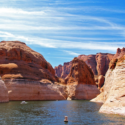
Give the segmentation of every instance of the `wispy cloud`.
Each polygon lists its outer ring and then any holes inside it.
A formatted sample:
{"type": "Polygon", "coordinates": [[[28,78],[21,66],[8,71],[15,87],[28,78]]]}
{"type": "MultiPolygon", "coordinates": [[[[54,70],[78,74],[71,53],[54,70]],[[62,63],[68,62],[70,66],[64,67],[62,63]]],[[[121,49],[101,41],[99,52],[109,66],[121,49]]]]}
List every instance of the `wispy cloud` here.
{"type": "Polygon", "coordinates": [[[66,50],[62,50],[65,52],[69,54],[70,55],[77,56],[81,54],[78,53],[66,50]]]}
{"type": "MultiPolygon", "coordinates": [[[[68,13],[61,11],[56,11],[60,9],[57,9],[53,7],[43,8],[40,10],[30,10],[32,11],[14,8],[0,8],[0,16],[3,20],[0,20],[0,35],[1,39],[8,40],[18,40],[26,42],[28,44],[36,44],[44,47],[53,48],[64,48],[62,49],[69,48],[85,49],[96,50],[107,50],[116,51],[117,47],[122,47],[124,44],[124,42],[120,44],[118,43],[112,44],[111,40],[113,40],[111,36],[106,38],[103,36],[99,38],[98,36],[91,37],[91,33],[90,35],[89,32],[95,33],[96,32],[100,32],[103,34],[105,33],[102,31],[108,31],[115,34],[121,34],[122,38],[117,37],[116,40],[124,40],[125,35],[124,34],[125,30],[125,26],[122,26],[111,21],[103,17],[97,16],[84,15],[80,15],[68,13]],[[65,32],[65,37],[63,33],[62,36],[58,36],[58,34],[53,38],[54,37],[49,37],[51,32],[53,33],[55,30],[57,33],[61,31],[65,32]],[[85,32],[88,31],[89,37],[84,36],[84,32],[85,32]],[[83,35],[79,36],[74,36],[75,32],[77,34],[83,33],[83,35]],[[42,33],[38,36],[30,34],[40,33],[38,32],[42,33]],[[73,33],[73,35],[67,36],[69,32],[73,33]],[[102,42],[103,40],[107,40],[109,42],[102,42]],[[61,38],[65,38],[65,40],[61,40],[61,38]],[[73,42],[75,38],[76,42],[73,42]],[[97,40],[99,42],[94,42],[97,40]]],[[[72,51],[64,51],[71,55],[79,55],[79,53],[71,52],[72,51]]]]}
{"type": "MultiPolygon", "coordinates": [[[[34,45],[33,44],[39,45],[43,47],[54,48],[59,48],[66,49],[64,48],[72,49],[70,48],[75,49],[83,49],[98,50],[105,50],[116,51],[117,48],[120,47],[122,48],[124,46],[124,42],[115,42],[117,43],[113,42],[114,43],[110,42],[96,42],[92,41],[88,42],[77,42],[67,41],[54,39],[50,39],[35,37],[28,37],[20,36],[16,36],[10,33],[6,32],[0,32],[1,35],[0,36],[1,37],[4,39],[4,38],[8,40],[12,39],[13,40],[19,40],[24,41],[28,44],[34,45]]],[[[71,55],[79,55],[79,53],[77,53],[70,51],[64,50],[64,52],[66,52],[71,55]]]]}

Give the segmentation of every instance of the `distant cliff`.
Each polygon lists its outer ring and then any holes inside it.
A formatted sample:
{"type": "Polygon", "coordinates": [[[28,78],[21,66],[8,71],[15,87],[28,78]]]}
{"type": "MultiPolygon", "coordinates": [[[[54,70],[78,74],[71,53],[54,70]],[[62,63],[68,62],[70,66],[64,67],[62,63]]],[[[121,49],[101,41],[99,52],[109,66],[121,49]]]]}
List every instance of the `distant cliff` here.
{"type": "MultiPolygon", "coordinates": [[[[105,53],[98,53],[95,55],[79,55],[77,58],[82,60],[85,61],[85,62],[92,70],[95,76],[96,75],[103,75],[103,77],[108,69],[109,63],[111,59],[112,59],[114,55],[113,54],[105,53]]],[[[55,72],[56,76],[64,78],[66,78],[69,73],[71,67],[72,61],[70,62],[64,63],[63,67],[62,65],[57,66],[53,69],[55,69],[55,72]]]]}

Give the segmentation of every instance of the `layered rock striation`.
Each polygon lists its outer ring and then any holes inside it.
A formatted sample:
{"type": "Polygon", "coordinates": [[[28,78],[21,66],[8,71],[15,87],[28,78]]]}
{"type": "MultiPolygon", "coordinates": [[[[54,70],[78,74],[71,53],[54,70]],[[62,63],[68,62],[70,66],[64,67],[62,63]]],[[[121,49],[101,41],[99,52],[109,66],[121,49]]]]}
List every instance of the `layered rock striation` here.
{"type": "MultiPolygon", "coordinates": [[[[1,82],[1,89],[0,101],[7,102],[5,101],[12,100],[57,100],[76,99],[88,99],[88,100],[93,98],[96,97],[99,92],[95,84],[93,72],[91,70],[86,64],[85,62],[77,58],[73,59],[72,63],[65,63],[65,67],[63,67],[64,69],[62,70],[60,65],[60,71],[63,71],[62,72],[66,71],[66,76],[64,73],[61,77],[66,77],[66,79],[59,78],[55,76],[55,71],[50,64],[46,61],[42,55],[34,51],[26,45],[26,44],[19,41],[3,41],[1,42],[0,43],[0,73],[1,79],[5,82],[1,82]],[[70,71],[70,73],[67,77],[67,75],[70,71]]],[[[61,75],[59,71],[58,75],[61,75]]]]}
{"type": "Polygon", "coordinates": [[[93,98],[97,96],[99,93],[99,91],[96,86],[94,79],[94,75],[92,71],[87,65],[85,62],[77,58],[74,58],[72,61],[71,69],[69,74],[66,78],[65,81],[67,85],[68,99],[68,100],[77,99],[84,99],[88,100],[93,98]]]}
{"type": "Polygon", "coordinates": [[[125,76],[124,78],[125,72],[125,56],[124,56],[120,58],[119,58],[117,62],[116,61],[116,66],[112,68],[112,67],[108,69],[107,74],[106,72],[106,77],[104,87],[104,92],[103,97],[105,101],[103,105],[100,110],[100,112],[104,113],[115,114],[125,115],[125,76]]]}
{"type": "Polygon", "coordinates": [[[111,61],[109,65],[109,68],[107,72],[105,77],[105,81],[101,94],[91,101],[99,102],[103,102],[104,103],[100,109],[100,111],[98,112],[112,114],[116,114],[125,115],[125,76],[124,78],[125,72],[125,49],[120,49],[118,48],[116,53],[111,61]]]}
{"type": "Polygon", "coordinates": [[[66,99],[66,96],[63,96],[63,89],[65,89],[65,86],[57,86],[53,83],[58,81],[58,79],[59,78],[55,77],[55,72],[51,65],[46,61],[42,55],[34,51],[30,48],[24,43],[17,41],[3,41],[1,42],[0,43],[0,75],[2,79],[5,83],[8,90],[9,98],[9,100],[62,100],[66,99]]]}

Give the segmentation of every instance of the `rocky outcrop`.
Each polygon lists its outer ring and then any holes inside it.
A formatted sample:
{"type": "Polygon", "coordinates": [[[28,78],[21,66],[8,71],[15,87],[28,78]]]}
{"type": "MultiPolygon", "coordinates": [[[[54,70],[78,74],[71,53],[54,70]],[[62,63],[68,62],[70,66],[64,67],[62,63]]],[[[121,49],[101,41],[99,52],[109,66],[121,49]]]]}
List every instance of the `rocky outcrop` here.
{"type": "Polygon", "coordinates": [[[55,70],[56,76],[61,77],[62,77],[62,74],[61,76],[63,67],[64,66],[60,65],[54,68],[55,70]]]}
{"type": "MultiPolygon", "coordinates": [[[[125,115],[125,76],[124,78],[125,72],[125,50],[124,48],[122,49],[118,49],[116,54],[114,56],[109,65],[109,68],[106,74],[105,78],[105,82],[103,88],[103,92],[101,93],[103,98],[102,100],[104,100],[104,103],[100,109],[101,114],[102,113],[115,114],[125,115]]],[[[99,101],[99,98],[96,98],[95,101],[99,101]]]]}
{"type": "Polygon", "coordinates": [[[56,76],[63,78],[66,78],[69,73],[71,68],[72,62],[66,62],[68,63],[64,63],[63,67],[62,65],[57,66],[53,69],[55,69],[56,76]]]}
{"type": "Polygon", "coordinates": [[[96,65],[97,65],[96,61],[95,57],[96,59],[96,55],[79,55],[78,58],[79,59],[83,60],[91,69],[95,75],[99,73],[97,73],[96,65]]]}
{"type": "Polygon", "coordinates": [[[101,76],[98,76],[98,80],[97,84],[99,91],[101,88],[104,84],[105,79],[103,75],[99,75],[101,76]]]}
{"type": "Polygon", "coordinates": [[[94,75],[90,68],[89,68],[85,62],[77,58],[75,58],[72,60],[72,64],[71,69],[69,74],[66,78],[65,80],[67,85],[68,99],[68,100],[75,99],[87,99],[87,100],[91,99],[95,97],[99,94],[99,91],[96,86],[94,79],[94,75]]]}
{"type": "Polygon", "coordinates": [[[5,84],[1,79],[0,77],[0,102],[8,102],[9,101],[8,92],[7,88],[5,84]]]}
{"type": "Polygon", "coordinates": [[[103,93],[100,93],[97,97],[92,99],[92,100],[89,101],[94,102],[104,103],[104,99],[103,94],[105,93],[101,92],[103,93]]]}
{"type": "Polygon", "coordinates": [[[54,83],[58,81],[58,77],[55,77],[55,72],[51,65],[46,61],[42,55],[34,51],[30,48],[24,43],[17,41],[3,41],[1,42],[0,43],[0,75],[2,79],[5,83],[8,90],[9,98],[9,100],[64,100],[67,98],[65,93],[65,89],[66,87],[62,85],[57,85],[54,83]]]}
{"type": "Polygon", "coordinates": [[[125,48],[119,49],[121,48],[118,48],[116,53],[113,57],[113,59],[118,59],[122,57],[125,53],[125,48]]]}
{"type": "Polygon", "coordinates": [[[97,67],[96,65],[97,69],[98,75],[103,75],[104,77],[106,72],[107,72],[109,65],[110,62],[113,57],[113,54],[104,53],[102,54],[103,53],[99,53],[95,55],[97,56],[96,57],[97,67]]]}
{"type": "MultiPolygon", "coordinates": [[[[95,75],[103,75],[103,77],[108,69],[109,63],[111,59],[112,59],[114,55],[113,54],[103,53],[98,53],[95,55],[80,55],[76,58],[83,60],[91,69],[95,75]]],[[[58,65],[60,66],[55,67],[55,72],[58,77],[66,78],[69,73],[70,73],[70,69],[72,64],[72,60],[71,62],[64,63],[64,65],[62,66],[58,65]]]]}

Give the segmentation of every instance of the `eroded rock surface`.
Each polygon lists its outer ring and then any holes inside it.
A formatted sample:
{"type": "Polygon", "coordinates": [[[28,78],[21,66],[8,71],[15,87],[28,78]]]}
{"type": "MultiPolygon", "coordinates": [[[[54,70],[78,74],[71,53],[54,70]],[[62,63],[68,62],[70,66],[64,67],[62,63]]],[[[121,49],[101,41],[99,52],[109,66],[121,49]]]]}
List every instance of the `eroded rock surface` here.
{"type": "Polygon", "coordinates": [[[94,79],[94,75],[92,71],[87,65],[85,62],[77,58],[75,58],[72,60],[72,64],[70,72],[66,79],[65,79],[67,84],[68,100],[73,99],[87,99],[87,100],[91,99],[95,97],[99,94],[99,91],[96,86],[94,79]]]}
{"type": "Polygon", "coordinates": [[[2,81],[0,77],[0,102],[8,102],[9,101],[8,92],[7,88],[3,80],[2,81]]]}
{"type": "MultiPolygon", "coordinates": [[[[116,53],[115,57],[113,59],[110,63],[110,65],[105,77],[105,82],[103,88],[103,92],[104,90],[103,95],[104,103],[101,108],[100,111],[100,112],[104,113],[115,114],[125,115],[125,55],[121,57],[119,52],[119,54],[116,53]]],[[[117,52],[121,51],[119,50],[119,48],[117,52]]],[[[123,53],[122,51],[122,53],[121,56],[123,53]]]]}
{"type": "Polygon", "coordinates": [[[101,76],[98,76],[98,82],[97,84],[98,86],[99,91],[104,84],[105,79],[103,75],[99,75],[101,76]]]}
{"type": "Polygon", "coordinates": [[[55,72],[51,65],[46,61],[42,55],[34,51],[30,48],[24,43],[17,41],[4,41],[0,42],[0,75],[2,79],[5,83],[8,90],[10,100],[62,100],[66,99],[66,95],[65,97],[61,94],[64,93],[63,89],[65,89],[65,86],[55,85],[54,83],[58,81],[58,79],[59,78],[55,77],[55,72]]]}
{"type": "MultiPolygon", "coordinates": [[[[109,63],[111,59],[112,59],[114,55],[113,54],[103,53],[98,53],[95,55],[79,55],[77,58],[82,60],[90,67],[94,74],[95,75],[103,75],[103,77],[108,69],[109,63]]],[[[64,65],[62,66],[58,65],[60,66],[55,67],[55,72],[58,77],[66,78],[69,73],[70,73],[70,69],[72,64],[72,60],[71,62],[64,63],[64,65]]]]}

